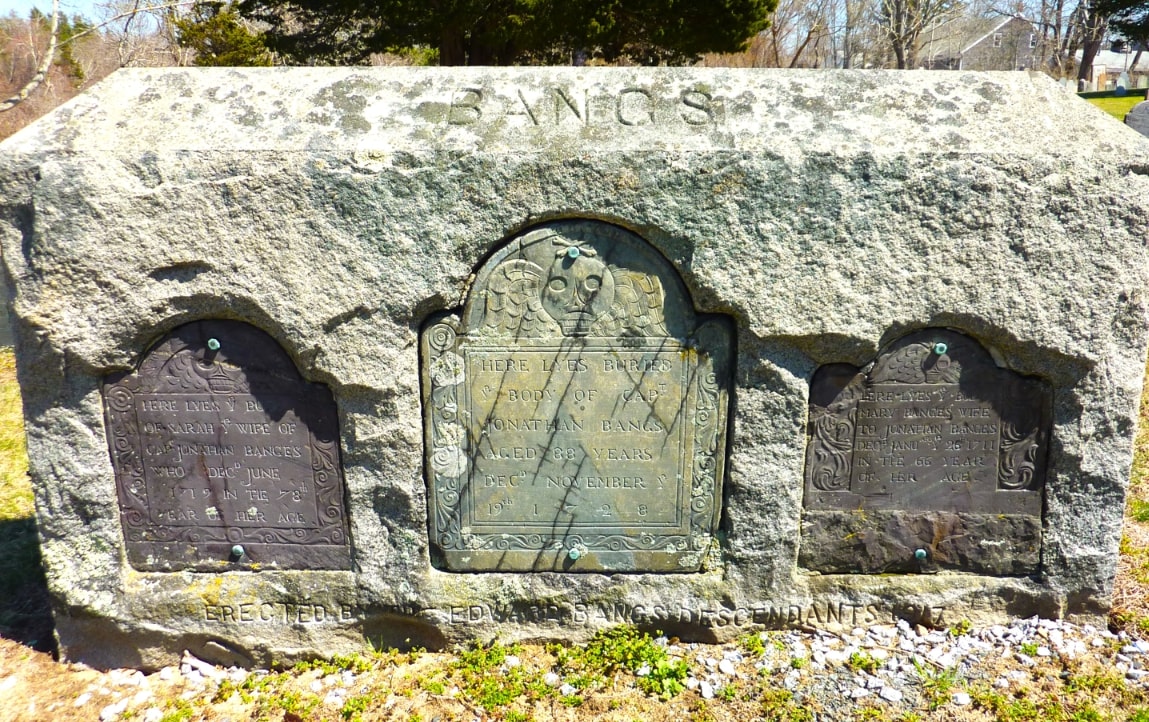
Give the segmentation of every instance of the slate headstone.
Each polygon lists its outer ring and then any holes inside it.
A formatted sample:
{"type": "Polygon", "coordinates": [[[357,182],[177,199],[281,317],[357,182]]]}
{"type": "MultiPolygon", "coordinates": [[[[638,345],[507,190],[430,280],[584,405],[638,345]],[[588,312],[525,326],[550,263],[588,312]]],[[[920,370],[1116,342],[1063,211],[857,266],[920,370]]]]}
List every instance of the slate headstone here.
{"type": "Polygon", "coordinates": [[[196,569],[207,571],[278,568],[295,569],[348,568],[350,557],[335,407],[329,389],[301,380],[292,362],[270,335],[237,321],[197,321],[173,330],[147,352],[136,371],[107,378],[104,388],[108,432],[129,562],[137,569],[157,571],[196,569]]]}
{"type": "Polygon", "coordinates": [[[1124,116],[1124,123],[1134,130],[1146,136],[1149,136],[1149,101],[1145,101],[1137,104],[1124,116]]]}
{"type": "Polygon", "coordinates": [[[950,569],[997,575],[1037,573],[1040,566],[1042,494],[1044,484],[1052,399],[1046,384],[997,367],[989,353],[970,337],[945,329],[927,329],[899,339],[863,371],[848,365],[822,366],[812,378],[801,565],[825,573],[877,573],[950,569]]]}

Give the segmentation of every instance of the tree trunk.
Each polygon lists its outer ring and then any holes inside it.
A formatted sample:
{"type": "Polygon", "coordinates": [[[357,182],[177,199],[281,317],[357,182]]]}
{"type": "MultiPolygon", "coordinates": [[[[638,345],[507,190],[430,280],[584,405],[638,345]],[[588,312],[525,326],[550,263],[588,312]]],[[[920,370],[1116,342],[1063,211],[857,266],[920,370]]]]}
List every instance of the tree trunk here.
{"type": "Polygon", "coordinates": [[[467,57],[464,35],[461,29],[454,27],[445,27],[442,31],[439,48],[439,66],[459,66],[467,64],[467,57]]]}
{"type": "Polygon", "coordinates": [[[42,61],[32,79],[15,95],[0,103],[0,112],[6,111],[15,107],[25,100],[46,78],[53,62],[58,38],[59,22],[59,0],[53,0],[49,44],[42,61]]]}
{"type": "Polygon", "coordinates": [[[1082,59],[1078,69],[1078,81],[1087,80],[1092,76],[1093,61],[1101,47],[1108,23],[1108,17],[1102,15],[1092,8],[1083,25],[1082,59]]]}

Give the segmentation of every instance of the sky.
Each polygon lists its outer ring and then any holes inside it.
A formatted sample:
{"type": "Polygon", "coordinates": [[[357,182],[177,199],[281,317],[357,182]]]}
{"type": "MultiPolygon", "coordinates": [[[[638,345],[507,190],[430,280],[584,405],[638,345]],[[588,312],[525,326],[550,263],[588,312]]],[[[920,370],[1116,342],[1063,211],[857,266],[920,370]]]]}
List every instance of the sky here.
{"type": "MultiPolygon", "coordinates": [[[[90,20],[95,20],[102,17],[103,11],[96,5],[103,4],[107,0],[60,0],[60,10],[69,17],[78,13],[90,20]]],[[[52,4],[51,0],[0,0],[0,16],[5,16],[12,12],[24,17],[34,6],[46,13],[51,9],[52,4]]]]}

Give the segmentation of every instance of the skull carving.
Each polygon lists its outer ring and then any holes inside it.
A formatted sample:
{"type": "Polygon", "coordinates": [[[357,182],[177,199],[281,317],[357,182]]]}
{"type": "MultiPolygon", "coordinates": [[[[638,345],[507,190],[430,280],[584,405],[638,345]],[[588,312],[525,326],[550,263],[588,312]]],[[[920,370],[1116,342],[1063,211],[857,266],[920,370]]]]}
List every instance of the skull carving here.
{"type": "Polygon", "coordinates": [[[597,252],[593,249],[582,248],[556,239],[554,243],[560,247],[550,268],[542,294],[542,306],[546,313],[559,323],[565,336],[586,336],[595,320],[610,309],[615,297],[615,281],[610,269],[601,261],[595,258],[597,252]]]}

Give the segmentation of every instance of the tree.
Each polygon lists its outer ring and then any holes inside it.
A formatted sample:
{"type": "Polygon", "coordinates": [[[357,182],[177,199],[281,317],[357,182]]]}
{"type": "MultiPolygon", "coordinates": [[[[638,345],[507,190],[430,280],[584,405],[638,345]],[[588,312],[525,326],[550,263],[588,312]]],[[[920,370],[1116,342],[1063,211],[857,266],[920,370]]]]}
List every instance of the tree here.
{"type": "Polygon", "coordinates": [[[877,21],[896,60],[896,68],[901,69],[916,67],[916,56],[920,38],[924,30],[943,21],[961,10],[963,6],[959,0],[880,0],[877,15],[877,21]]]}
{"type": "Polygon", "coordinates": [[[177,41],[181,46],[193,49],[195,53],[194,64],[198,66],[271,66],[271,56],[259,35],[251,31],[235,11],[233,6],[218,2],[200,2],[195,5],[188,16],[174,19],[174,25],[177,31],[177,41]]]}
{"type": "MultiPolygon", "coordinates": [[[[20,104],[46,79],[54,60],[58,41],[59,17],[59,0],[53,0],[48,47],[34,75],[17,93],[0,103],[0,111],[8,111],[20,104]]],[[[43,18],[37,13],[33,13],[32,20],[34,24],[43,18]]]]}
{"type": "Polygon", "coordinates": [[[643,64],[678,63],[694,60],[705,52],[734,52],[743,49],[750,38],[767,26],[776,0],[366,0],[241,0],[238,6],[241,15],[267,24],[265,39],[270,48],[292,62],[310,64],[363,63],[372,53],[395,51],[415,47],[437,47],[441,65],[506,65],[514,63],[569,62],[576,53],[592,52],[608,61],[624,59],[643,64]]]}
{"type": "MultiPolygon", "coordinates": [[[[1149,0],[1106,0],[1103,8],[1111,14],[1111,28],[1125,38],[1136,43],[1143,45],[1149,44],[1149,0]]],[[[1138,50],[1138,57],[1144,51],[1138,50]]],[[[1134,59],[1133,66],[1138,61],[1134,59]]]]}

